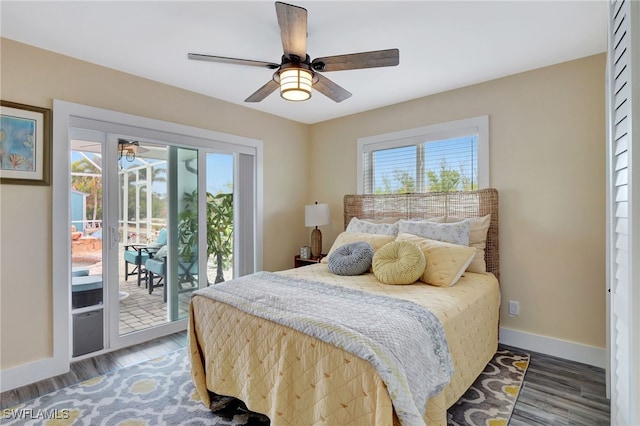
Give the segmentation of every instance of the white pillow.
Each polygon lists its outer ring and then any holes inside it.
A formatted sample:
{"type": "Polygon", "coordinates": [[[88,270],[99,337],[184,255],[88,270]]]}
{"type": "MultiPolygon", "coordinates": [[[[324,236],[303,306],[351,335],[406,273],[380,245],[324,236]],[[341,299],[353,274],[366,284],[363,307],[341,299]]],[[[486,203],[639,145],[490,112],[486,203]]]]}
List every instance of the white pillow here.
{"type": "Polygon", "coordinates": [[[469,246],[470,221],[464,220],[454,223],[438,223],[427,221],[413,221],[403,220],[399,222],[399,232],[416,235],[428,239],[466,246],[469,246]]]}
{"type": "Polygon", "coordinates": [[[470,264],[467,268],[468,272],[486,273],[485,250],[486,248],[487,234],[490,224],[491,216],[490,214],[482,217],[465,219],[449,216],[445,219],[445,222],[450,223],[456,223],[466,220],[470,221],[469,246],[476,248],[476,255],[470,264]]]}
{"type": "Polygon", "coordinates": [[[396,236],[398,232],[398,223],[376,223],[369,221],[363,220],[353,217],[346,228],[346,232],[356,232],[370,234],[374,234],[391,235],[396,236]]]}
{"type": "Polygon", "coordinates": [[[168,250],[166,245],[162,245],[154,254],[153,252],[153,257],[162,260],[163,257],[167,257],[168,250]]]}

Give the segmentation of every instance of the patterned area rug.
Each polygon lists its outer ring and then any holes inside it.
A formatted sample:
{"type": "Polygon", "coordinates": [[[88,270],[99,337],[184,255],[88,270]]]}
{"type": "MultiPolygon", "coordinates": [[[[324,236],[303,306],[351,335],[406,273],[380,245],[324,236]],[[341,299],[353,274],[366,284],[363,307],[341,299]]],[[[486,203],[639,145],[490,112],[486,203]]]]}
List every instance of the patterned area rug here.
{"type": "MultiPolygon", "coordinates": [[[[266,416],[249,411],[243,403],[235,399],[221,397],[217,405],[222,408],[211,412],[200,401],[190,378],[189,363],[185,350],[181,349],[163,357],[74,385],[43,396],[24,404],[3,410],[0,425],[39,425],[52,426],[75,425],[107,425],[130,426],[157,425],[197,425],[201,424],[230,426],[251,425],[259,426],[270,424],[266,416]]],[[[448,411],[449,425],[506,425],[513,409],[529,360],[529,356],[500,350],[482,374],[460,401],[448,411]]]]}
{"type": "Polygon", "coordinates": [[[529,364],[529,355],[525,353],[517,353],[504,349],[500,349],[466,393],[447,411],[448,426],[500,426],[507,425],[512,413],[524,379],[525,374],[529,364]]]}

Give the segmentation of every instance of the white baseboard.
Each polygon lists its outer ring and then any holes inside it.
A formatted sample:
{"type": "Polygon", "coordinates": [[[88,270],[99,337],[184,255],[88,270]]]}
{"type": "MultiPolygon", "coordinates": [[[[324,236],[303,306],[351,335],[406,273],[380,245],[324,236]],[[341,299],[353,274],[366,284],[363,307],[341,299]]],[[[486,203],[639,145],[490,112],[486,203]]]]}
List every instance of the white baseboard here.
{"type": "Polygon", "coordinates": [[[58,362],[53,358],[46,358],[0,371],[0,392],[3,392],[56,376],[69,372],[69,362],[58,362]]]}
{"type": "Polygon", "coordinates": [[[503,344],[523,349],[541,353],[602,368],[606,368],[606,349],[540,335],[530,333],[501,327],[499,333],[499,342],[503,344]]]}

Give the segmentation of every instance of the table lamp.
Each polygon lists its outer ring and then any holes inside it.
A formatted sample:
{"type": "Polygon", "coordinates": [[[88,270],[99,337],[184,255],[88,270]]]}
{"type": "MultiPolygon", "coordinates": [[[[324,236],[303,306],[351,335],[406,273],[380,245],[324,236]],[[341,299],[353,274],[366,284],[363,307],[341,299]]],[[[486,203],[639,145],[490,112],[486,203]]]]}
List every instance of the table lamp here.
{"type": "Polygon", "coordinates": [[[315,204],[305,206],[305,227],[315,227],[311,234],[311,253],[312,257],[318,257],[321,255],[322,245],[322,236],[321,232],[318,228],[318,226],[326,225],[330,223],[330,217],[328,204],[318,204],[316,201],[315,204]]]}

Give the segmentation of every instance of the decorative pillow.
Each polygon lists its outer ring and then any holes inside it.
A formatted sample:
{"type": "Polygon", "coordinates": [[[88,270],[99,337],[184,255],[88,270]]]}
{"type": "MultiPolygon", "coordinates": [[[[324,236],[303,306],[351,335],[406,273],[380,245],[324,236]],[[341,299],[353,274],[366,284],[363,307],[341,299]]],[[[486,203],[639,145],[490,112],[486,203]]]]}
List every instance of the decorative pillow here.
{"type": "Polygon", "coordinates": [[[376,219],[359,219],[361,220],[377,224],[383,223],[394,224],[401,220],[420,221],[426,221],[443,223],[448,216],[432,216],[434,217],[416,218],[412,218],[408,219],[405,217],[384,217],[376,219]]]}
{"type": "Polygon", "coordinates": [[[369,222],[375,224],[394,224],[398,222],[400,220],[404,219],[404,217],[381,217],[383,218],[373,219],[368,218],[366,219],[360,219],[358,220],[369,222]]]}
{"type": "Polygon", "coordinates": [[[476,252],[475,248],[422,238],[422,237],[404,233],[400,233],[395,241],[410,242],[418,246],[424,254],[426,261],[426,266],[424,272],[420,277],[420,281],[436,286],[443,287],[453,286],[458,281],[473,259],[476,252]]]}
{"type": "Polygon", "coordinates": [[[436,223],[428,221],[413,221],[403,220],[399,222],[399,232],[411,234],[434,240],[467,246],[469,245],[470,222],[466,220],[454,223],[436,223]]]}
{"type": "Polygon", "coordinates": [[[168,250],[166,245],[164,245],[158,249],[153,255],[154,258],[157,258],[162,259],[163,257],[167,257],[168,250]]]}
{"type": "Polygon", "coordinates": [[[426,262],[423,252],[416,244],[408,241],[394,241],[383,246],[374,254],[372,264],[374,274],[378,280],[386,284],[411,284],[417,281],[424,273],[426,262]]]}
{"type": "Polygon", "coordinates": [[[371,234],[356,232],[349,232],[345,231],[338,235],[327,255],[321,261],[321,263],[328,263],[328,257],[338,248],[346,244],[361,241],[368,242],[374,251],[374,252],[386,244],[395,240],[395,235],[371,234]]]}
{"type": "Polygon", "coordinates": [[[337,275],[349,276],[360,275],[366,272],[371,268],[374,251],[370,244],[366,242],[360,241],[341,246],[334,251],[328,258],[328,267],[330,271],[337,275]]]}
{"type": "Polygon", "coordinates": [[[474,258],[467,268],[468,272],[486,273],[485,251],[487,238],[487,234],[490,224],[491,216],[490,214],[482,217],[465,219],[449,216],[445,219],[445,222],[450,223],[455,223],[467,220],[470,222],[469,244],[468,245],[476,248],[476,254],[474,258]]]}
{"type": "Polygon", "coordinates": [[[391,235],[396,236],[398,232],[398,225],[397,221],[394,223],[376,223],[369,221],[363,220],[353,217],[346,228],[346,232],[357,232],[371,234],[378,234],[391,235]]]}

